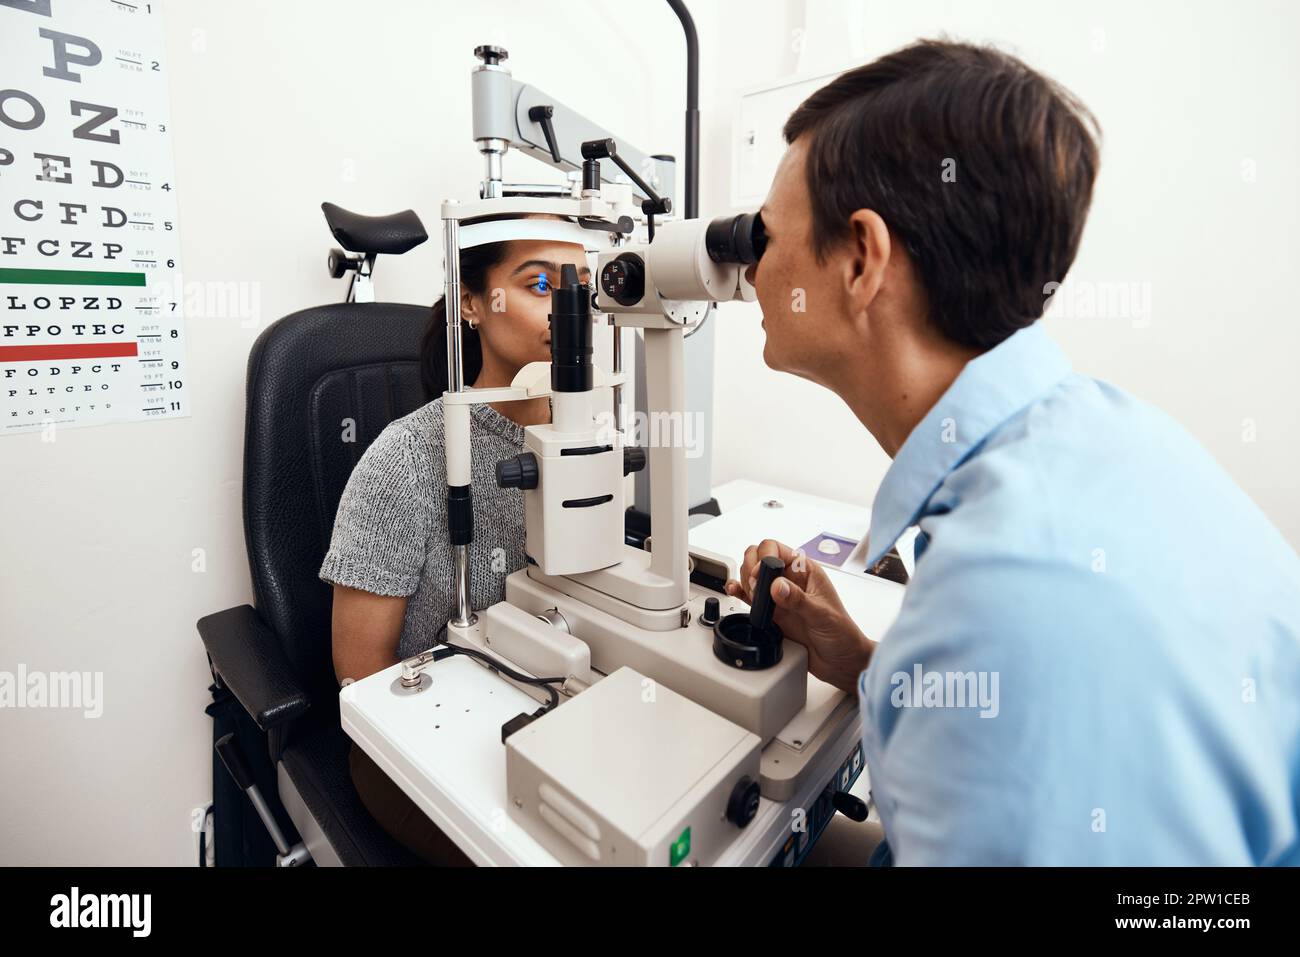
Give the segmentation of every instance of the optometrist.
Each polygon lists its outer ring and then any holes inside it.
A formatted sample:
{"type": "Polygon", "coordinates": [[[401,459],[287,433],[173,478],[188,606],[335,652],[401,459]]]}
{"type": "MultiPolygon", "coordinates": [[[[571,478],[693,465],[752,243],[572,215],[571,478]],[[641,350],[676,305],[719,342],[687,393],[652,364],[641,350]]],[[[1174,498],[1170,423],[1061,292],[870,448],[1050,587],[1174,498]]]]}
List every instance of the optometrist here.
{"type": "Polygon", "coordinates": [[[730,593],[750,601],[757,561],[776,554],[792,569],[771,587],[783,633],[807,647],[811,673],[861,698],[864,752],[885,839],[872,854],[872,863],[980,865],[1300,865],[1300,559],[1262,513],[1187,432],[1163,413],[1110,385],[1076,373],[1040,325],[1046,294],[1064,279],[1078,249],[1099,164],[1093,118],[1071,94],[1014,58],[987,48],[923,41],[844,74],[800,105],[784,127],[789,145],[762,211],[768,246],[750,274],[763,311],[767,365],[819,383],[839,395],[893,460],[874,500],[867,543],[869,568],[915,525],[914,568],[897,621],[884,635],[867,637],[851,622],[820,565],[771,540],[752,547],[730,593]],[[973,686],[998,689],[996,708],[983,707],[960,692],[973,686]]]}

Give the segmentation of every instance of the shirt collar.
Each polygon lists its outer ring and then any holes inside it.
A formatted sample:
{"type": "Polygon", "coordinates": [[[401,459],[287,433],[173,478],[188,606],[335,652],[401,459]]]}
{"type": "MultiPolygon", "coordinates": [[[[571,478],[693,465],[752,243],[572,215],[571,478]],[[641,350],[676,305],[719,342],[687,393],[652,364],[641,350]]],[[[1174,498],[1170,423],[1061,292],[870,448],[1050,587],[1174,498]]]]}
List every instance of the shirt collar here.
{"type": "Polygon", "coordinates": [[[915,524],[926,504],[947,475],[963,461],[995,429],[1071,372],[1069,360],[1037,322],[1020,330],[989,351],[971,360],[904,442],[887,472],[873,502],[869,532],[867,567],[874,566],[909,526],[915,524]]]}

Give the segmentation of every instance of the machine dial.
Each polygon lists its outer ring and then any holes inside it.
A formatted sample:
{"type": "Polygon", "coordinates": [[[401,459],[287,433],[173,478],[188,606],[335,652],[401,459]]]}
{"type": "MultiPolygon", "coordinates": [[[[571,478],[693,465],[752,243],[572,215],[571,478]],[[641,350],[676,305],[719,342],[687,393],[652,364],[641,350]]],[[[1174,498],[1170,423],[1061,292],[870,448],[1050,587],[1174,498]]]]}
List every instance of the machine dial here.
{"type": "Polygon", "coordinates": [[[726,817],[730,822],[743,829],[756,816],[760,801],[760,786],[748,776],[744,776],[734,786],[728,801],[726,812],[726,817]]]}
{"type": "Polygon", "coordinates": [[[532,452],[524,452],[515,456],[498,462],[496,468],[496,478],[498,486],[502,488],[515,488],[523,490],[532,490],[538,487],[539,469],[536,457],[532,452]]]}
{"type": "Polygon", "coordinates": [[[600,287],[605,294],[620,305],[627,307],[634,306],[644,298],[645,286],[644,263],[640,257],[634,254],[626,253],[606,263],[601,272],[600,279],[600,287]]]}

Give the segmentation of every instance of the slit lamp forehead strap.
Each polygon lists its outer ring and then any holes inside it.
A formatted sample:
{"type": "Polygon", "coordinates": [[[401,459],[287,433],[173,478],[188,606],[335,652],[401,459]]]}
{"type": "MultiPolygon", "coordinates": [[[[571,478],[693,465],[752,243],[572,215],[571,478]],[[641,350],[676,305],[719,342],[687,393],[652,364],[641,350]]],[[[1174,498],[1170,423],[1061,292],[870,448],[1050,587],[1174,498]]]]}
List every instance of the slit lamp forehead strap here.
{"type": "Polygon", "coordinates": [[[521,218],[496,220],[459,226],[458,234],[460,250],[487,244],[518,240],[539,240],[577,244],[583,246],[589,255],[607,247],[604,233],[598,230],[589,230],[570,222],[545,219],[521,218]]]}

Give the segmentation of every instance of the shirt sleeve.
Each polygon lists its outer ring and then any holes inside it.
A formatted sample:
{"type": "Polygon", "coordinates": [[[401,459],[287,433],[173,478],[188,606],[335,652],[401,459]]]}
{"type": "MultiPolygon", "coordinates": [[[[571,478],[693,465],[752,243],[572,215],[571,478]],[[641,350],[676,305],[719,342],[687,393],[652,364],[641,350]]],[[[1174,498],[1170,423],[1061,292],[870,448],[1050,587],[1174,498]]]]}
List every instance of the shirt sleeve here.
{"type": "Polygon", "coordinates": [[[1087,572],[1046,563],[1033,567],[992,557],[980,561],[926,553],[895,625],[886,633],[859,685],[871,782],[895,862],[907,865],[1039,865],[1125,862],[1125,854],[1158,830],[1191,844],[1189,830],[1125,806],[1135,784],[1141,793],[1161,796],[1172,787],[1166,770],[1126,744],[1157,716],[1158,704],[1142,685],[1153,664],[1124,649],[1118,639],[1142,633],[1140,612],[1121,599],[1101,600],[1087,572]],[[1116,699],[1137,703],[1118,709],[1103,706],[1116,699]]]}
{"type": "Polygon", "coordinates": [[[386,596],[409,596],[416,591],[426,559],[433,504],[421,475],[416,438],[408,429],[388,428],[372,443],[355,467],[341,497],[334,524],[331,542],[318,576],[328,582],[386,596]]]}

